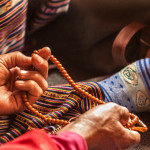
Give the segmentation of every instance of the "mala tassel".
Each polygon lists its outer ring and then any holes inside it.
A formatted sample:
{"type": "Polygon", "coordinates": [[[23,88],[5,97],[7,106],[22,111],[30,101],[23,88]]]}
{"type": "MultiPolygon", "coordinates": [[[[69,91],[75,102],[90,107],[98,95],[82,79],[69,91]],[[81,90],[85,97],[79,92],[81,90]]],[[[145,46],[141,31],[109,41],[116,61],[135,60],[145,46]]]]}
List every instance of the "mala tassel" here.
{"type": "Polygon", "coordinates": [[[145,132],[149,129],[146,127],[132,127],[131,130],[135,131],[144,132],[145,132]]]}

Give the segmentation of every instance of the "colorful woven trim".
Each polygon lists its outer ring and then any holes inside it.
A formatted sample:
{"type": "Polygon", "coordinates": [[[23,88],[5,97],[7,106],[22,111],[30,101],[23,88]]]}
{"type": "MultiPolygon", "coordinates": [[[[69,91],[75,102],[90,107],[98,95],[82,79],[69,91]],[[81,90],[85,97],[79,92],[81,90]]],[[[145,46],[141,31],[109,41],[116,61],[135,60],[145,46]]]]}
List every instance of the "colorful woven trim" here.
{"type": "Polygon", "coordinates": [[[39,12],[37,13],[34,21],[39,24],[44,24],[49,22],[62,13],[67,12],[68,10],[69,5],[70,1],[71,0],[47,0],[41,5],[41,9],[37,11],[39,12]]]}
{"type": "MultiPolygon", "coordinates": [[[[71,120],[80,116],[80,114],[81,114],[97,105],[90,100],[86,98],[84,98],[79,94],[69,85],[65,85],[61,86],[53,86],[48,89],[42,96],[33,106],[35,108],[41,113],[51,117],[56,118],[67,120],[71,120]]],[[[24,112],[17,114],[11,118],[11,122],[9,125],[9,118],[4,118],[7,123],[4,131],[3,128],[3,124],[0,124],[0,127],[1,135],[3,134],[4,135],[0,137],[0,144],[3,144],[10,141],[28,131],[29,126],[31,128],[38,128],[46,130],[50,132],[60,127],[59,125],[54,125],[56,124],[50,125],[44,125],[46,124],[42,120],[35,116],[35,115],[31,114],[29,110],[25,110],[24,112]]],[[[101,88],[97,83],[93,82],[89,82],[87,83],[78,83],[79,86],[93,95],[99,98],[100,99],[104,99],[103,92],[101,88]]]]}
{"type": "Polygon", "coordinates": [[[23,47],[25,34],[26,20],[26,14],[28,2],[27,0],[21,0],[17,1],[11,0],[13,1],[11,5],[10,4],[10,9],[6,9],[7,5],[10,1],[7,0],[7,1],[4,0],[0,2],[0,33],[1,31],[0,38],[0,54],[1,54],[14,51],[21,50],[23,47]]]}

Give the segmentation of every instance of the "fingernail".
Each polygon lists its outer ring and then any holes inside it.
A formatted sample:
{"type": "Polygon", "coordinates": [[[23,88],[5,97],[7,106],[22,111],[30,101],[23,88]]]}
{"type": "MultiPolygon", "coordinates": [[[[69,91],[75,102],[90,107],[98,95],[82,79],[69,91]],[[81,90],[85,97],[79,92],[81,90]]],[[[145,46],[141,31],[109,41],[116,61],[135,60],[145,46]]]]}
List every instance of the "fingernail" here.
{"type": "Polygon", "coordinates": [[[21,74],[25,74],[29,71],[25,70],[21,70],[20,72],[21,74]]]}

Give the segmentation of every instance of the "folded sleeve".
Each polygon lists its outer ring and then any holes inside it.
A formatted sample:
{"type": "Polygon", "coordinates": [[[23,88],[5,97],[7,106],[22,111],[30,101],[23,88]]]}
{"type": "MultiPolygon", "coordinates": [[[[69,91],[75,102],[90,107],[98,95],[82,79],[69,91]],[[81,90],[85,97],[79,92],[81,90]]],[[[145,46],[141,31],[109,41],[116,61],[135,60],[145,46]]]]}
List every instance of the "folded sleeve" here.
{"type": "Polygon", "coordinates": [[[77,150],[81,149],[83,150],[87,150],[87,148],[85,140],[79,135],[75,133],[71,132],[64,132],[59,135],[50,135],[45,132],[38,129],[34,129],[34,130],[28,132],[12,141],[0,146],[0,150],[77,150]]]}
{"type": "Polygon", "coordinates": [[[82,137],[78,134],[74,132],[61,132],[58,136],[52,135],[50,135],[53,139],[55,143],[58,147],[61,150],[87,150],[87,144],[84,138],[82,137]]]}

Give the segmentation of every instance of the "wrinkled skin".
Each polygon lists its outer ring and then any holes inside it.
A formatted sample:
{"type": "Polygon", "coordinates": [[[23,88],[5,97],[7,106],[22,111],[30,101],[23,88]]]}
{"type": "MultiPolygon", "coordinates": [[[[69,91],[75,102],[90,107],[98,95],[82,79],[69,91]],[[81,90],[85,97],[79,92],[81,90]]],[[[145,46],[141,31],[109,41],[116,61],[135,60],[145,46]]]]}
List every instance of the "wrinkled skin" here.
{"type": "Polygon", "coordinates": [[[28,99],[31,104],[35,103],[35,101],[39,99],[39,98],[42,94],[48,87],[48,85],[45,79],[47,78],[48,70],[48,63],[47,61],[49,57],[50,51],[50,49],[45,47],[40,51],[39,55],[36,54],[31,57],[28,57],[19,52],[15,52],[7,54],[1,55],[0,58],[0,104],[1,108],[0,111],[0,115],[7,115],[17,113],[23,111],[25,108],[21,95],[23,93],[20,91],[27,91],[27,93],[28,99]],[[16,78],[19,77],[19,80],[16,78]]]}
{"type": "Polygon", "coordinates": [[[140,135],[138,132],[129,130],[123,127],[124,123],[125,125],[129,119],[129,111],[124,107],[118,105],[114,103],[108,103],[96,107],[88,111],[82,115],[74,122],[68,125],[58,132],[67,131],[72,131],[77,133],[84,137],[87,143],[88,147],[89,150],[101,150],[99,149],[106,150],[123,150],[140,142],[140,135]]]}
{"type": "MultiPolygon", "coordinates": [[[[50,48],[43,48],[38,55],[33,55],[32,57],[28,57],[19,52],[16,52],[3,55],[0,56],[0,107],[1,107],[0,111],[0,115],[7,115],[17,113],[23,111],[25,108],[25,106],[21,96],[23,91],[27,91],[28,100],[32,105],[37,100],[48,87],[46,80],[48,72],[48,65],[47,61],[49,57],[50,52],[50,48]],[[19,78],[18,80],[17,75],[19,78]]],[[[100,149],[105,150],[122,150],[131,146],[139,142],[140,140],[140,133],[126,129],[122,126],[129,120],[129,113],[126,108],[113,103],[108,103],[103,105],[98,106],[88,111],[82,115],[74,122],[68,125],[58,132],[67,131],[72,131],[77,133],[81,135],[86,140],[89,150],[96,150],[100,149]]]]}

